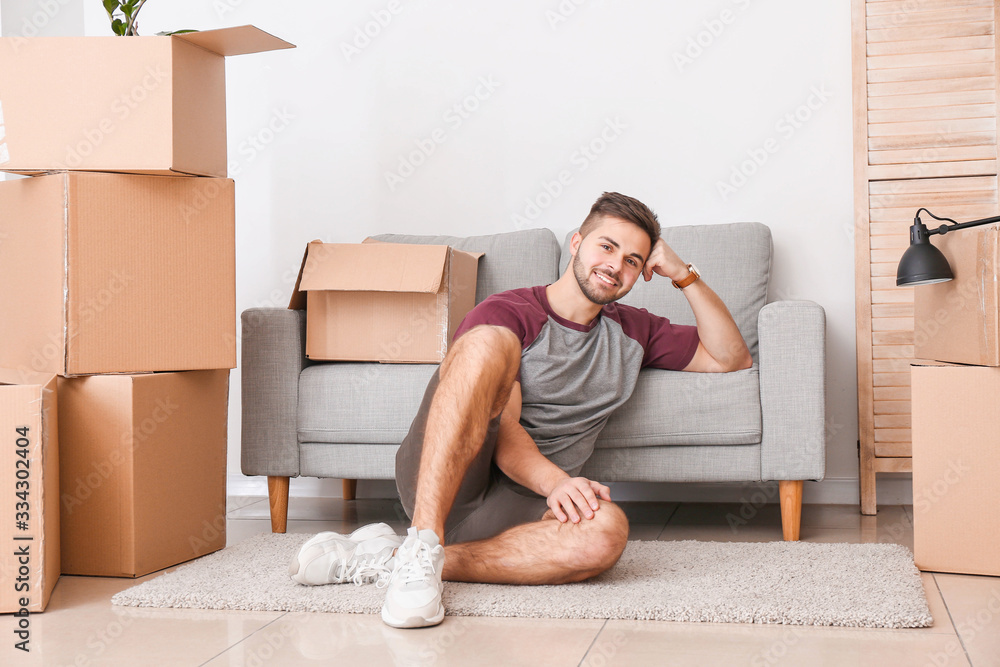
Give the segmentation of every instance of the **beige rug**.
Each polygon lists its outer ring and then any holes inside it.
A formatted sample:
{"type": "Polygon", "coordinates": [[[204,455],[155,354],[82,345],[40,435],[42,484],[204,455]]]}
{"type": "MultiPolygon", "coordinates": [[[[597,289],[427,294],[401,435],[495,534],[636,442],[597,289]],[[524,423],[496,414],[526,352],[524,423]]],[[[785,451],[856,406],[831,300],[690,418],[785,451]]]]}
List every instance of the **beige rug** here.
{"type": "MultiPolygon", "coordinates": [[[[907,547],[883,544],[750,543],[630,541],[619,563],[612,570],[584,583],[554,586],[521,586],[445,583],[445,604],[448,615],[520,617],[626,619],[889,628],[927,627],[933,624],[919,574],[907,547]]],[[[351,584],[308,587],[295,584],[287,577],[287,565],[308,534],[262,534],[115,595],[111,602],[124,606],[217,609],[333,612],[375,614],[380,611],[385,591],[372,585],[358,586],[351,584]]]]}

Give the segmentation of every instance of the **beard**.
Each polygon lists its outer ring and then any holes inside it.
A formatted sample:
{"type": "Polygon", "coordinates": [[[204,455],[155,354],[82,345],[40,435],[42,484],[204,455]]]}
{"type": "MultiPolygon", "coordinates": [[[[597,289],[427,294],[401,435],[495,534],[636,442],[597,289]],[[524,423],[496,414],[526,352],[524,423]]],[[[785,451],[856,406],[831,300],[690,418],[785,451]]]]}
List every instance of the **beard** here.
{"type": "MultiPolygon", "coordinates": [[[[607,305],[621,298],[626,293],[621,293],[615,292],[609,296],[605,293],[598,292],[589,281],[590,271],[585,268],[578,254],[573,259],[573,269],[574,275],[584,295],[593,303],[599,305],[607,305]]],[[[612,279],[620,285],[622,281],[620,275],[597,271],[612,279]]]]}

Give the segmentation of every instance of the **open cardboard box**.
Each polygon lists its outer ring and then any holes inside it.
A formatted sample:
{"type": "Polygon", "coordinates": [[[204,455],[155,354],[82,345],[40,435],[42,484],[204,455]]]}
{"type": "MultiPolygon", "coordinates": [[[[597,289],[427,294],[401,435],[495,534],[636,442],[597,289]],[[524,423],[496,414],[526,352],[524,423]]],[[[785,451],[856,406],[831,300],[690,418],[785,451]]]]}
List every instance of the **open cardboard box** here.
{"type": "Polygon", "coordinates": [[[474,307],[479,253],[470,253],[439,245],[378,243],[368,238],[363,244],[330,244],[314,241],[308,245],[289,308],[307,310],[306,354],[310,359],[420,363],[437,363],[443,360],[455,331],[463,318],[474,307]]]}
{"type": "Polygon", "coordinates": [[[38,173],[54,170],[84,170],[154,174],[227,176],[225,57],[295,47],[250,25],[169,36],[129,37],[6,37],[0,41],[0,170],[22,173],[38,173]]]}
{"type": "Polygon", "coordinates": [[[936,237],[934,242],[948,260],[954,274],[954,281],[914,287],[914,353],[916,358],[986,366],[1000,366],[1000,304],[998,278],[1000,274],[1000,224],[978,228],[959,230],[936,237]]]}
{"type": "Polygon", "coordinates": [[[0,182],[0,348],[0,366],[66,375],[99,373],[228,368],[236,366],[235,243],[235,191],[230,179],[166,177],[78,172],[60,173],[0,182]]]}
{"type": "Polygon", "coordinates": [[[59,379],[60,494],[62,538],[62,573],[135,578],[218,550],[225,546],[228,379],[228,369],[133,375],[101,375],[59,379]]]}
{"type": "Polygon", "coordinates": [[[0,369],[0,445],[4,454],[0,459],[0,537],[3,547],[0,551],[0,613],[28,613],[44,611],[60,573],[59,457],[58,451],[56,375],[0,369]]]}
{"type": "Polygon", "coordinates": [[[1000,514],[996,510],[1000,503],[1000,367],[964,366],[915,361],[911,367],[913,500],[914,512],[914,558],[918,569],[943,572],[1000,576],[1000,514]]]}

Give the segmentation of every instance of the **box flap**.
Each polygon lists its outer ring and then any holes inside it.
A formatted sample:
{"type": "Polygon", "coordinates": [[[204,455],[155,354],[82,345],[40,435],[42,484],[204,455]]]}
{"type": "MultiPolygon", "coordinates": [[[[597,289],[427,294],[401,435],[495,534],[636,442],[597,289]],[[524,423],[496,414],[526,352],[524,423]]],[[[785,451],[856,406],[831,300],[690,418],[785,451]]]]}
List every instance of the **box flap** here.
{"type": "Polygon", "coordinates": [[[322,244],[322,240],[316,239],[307,244],[295,283],[289,303],[288,309],[295,310],[306,310],[307,302],[306,295],[301,289],[301,283],[307,257],[309,253],[309,248],[314,244],[322,244]]]}
{"type": "Polygon", "coordinates": [[[173,38],[185,41],[223,56],[232,56],[263,52],[282,49],[295,48],[293,44],[272,35],[251,25],[219,29],[173,35],[173,38]]]}
{"type": "Polygon", "coordinates": [[[449,247],[440,245],[377,244],[310,244],[299,285],[300,290],[407,292],[412,293],[436,293],[440,290],[449,247]]]}
{"type": "Polygon", "coordinates": [[[6,368],[0,368],[0,385],[30,385],[45,386],[49,384],[56,375],[52,373],[36,372],[25,369],[21,370],[17,370],[6,368]]]}

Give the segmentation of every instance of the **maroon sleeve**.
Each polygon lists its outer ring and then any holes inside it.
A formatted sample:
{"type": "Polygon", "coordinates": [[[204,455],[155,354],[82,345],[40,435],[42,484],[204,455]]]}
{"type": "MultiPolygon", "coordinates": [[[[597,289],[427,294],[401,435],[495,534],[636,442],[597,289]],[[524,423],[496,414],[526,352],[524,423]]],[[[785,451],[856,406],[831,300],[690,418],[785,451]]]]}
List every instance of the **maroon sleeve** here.
{"type": "Polygon", "coordinates": [[[641,309],[618,304],[618,313],[624,332],[642,345],[644,352],[642,366],[671,370],[681,370],[689,364],[695,354],[700,340],[695,326],[672,324],[669,319],[649,313],[646,309],[641,309]]]}
{"type": "Polygon", "coordinates": [[[473,308],[462,321],[456,331],[454,338],[456,340],[463,334],[477,325],[488,325],[501,326],[509,329],[515,333],[521,341],[524,350],[538,335],[547,318],[545,311],[531,295],[530,289],[518,289],[492,295],[473,308]]]}

